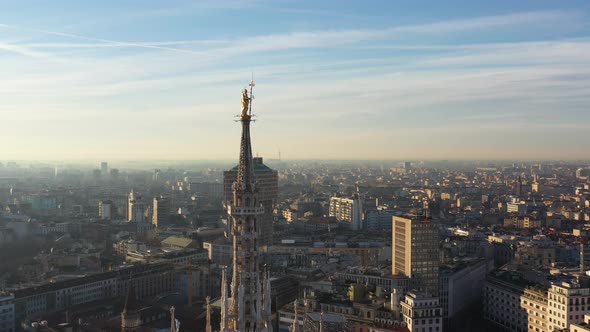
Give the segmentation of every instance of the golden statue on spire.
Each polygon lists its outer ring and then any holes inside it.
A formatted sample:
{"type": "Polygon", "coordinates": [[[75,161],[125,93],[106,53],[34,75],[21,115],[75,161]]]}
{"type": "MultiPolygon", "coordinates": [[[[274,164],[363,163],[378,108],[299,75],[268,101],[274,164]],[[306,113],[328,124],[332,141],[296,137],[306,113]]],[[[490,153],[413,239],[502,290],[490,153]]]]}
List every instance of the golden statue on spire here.
{"type": "Polygon", "coordinates": [[[253,78],[253,73],[252,75],[252,79],[249,84],[250,90],[249,94],[248,92],[248,88],[244,88],[242,92],[242,97],[241,101],[242,105],[241,119],[244,120],[250,120],[251,118],[251,104],[254,97],[253,96],[253,88],[255,85],[253,78]]]}
{"type": "Polygon", "coordinates": [[[250,96],[249,98],[247,89],[243,89],[241,101],[242,107],[241,117],[243,120],[249,118],[248,111],[249,113],[250,103],[250,96]]]}

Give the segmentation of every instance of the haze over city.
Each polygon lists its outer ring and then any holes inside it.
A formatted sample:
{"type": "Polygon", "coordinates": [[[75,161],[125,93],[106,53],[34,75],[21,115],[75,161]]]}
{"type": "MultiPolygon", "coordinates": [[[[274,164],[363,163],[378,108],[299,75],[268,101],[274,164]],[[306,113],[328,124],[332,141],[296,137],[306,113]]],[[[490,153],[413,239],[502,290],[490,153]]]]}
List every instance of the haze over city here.
{"type": "Polygon", "coordinates": [[[0,0],[0,332],[590,332],[590,69],[590,1],[461,1],[161,0],[122,1],[0,0]]]}
{"type": "Polygon", "coordinates": [[[590,149],[587,133],[589,128],[590,30],[588,18],[590,6],[587,1],[444,1],[327,1],[141,1],[131,2],[14,1],[3,3],[0,15],[0,105],[3,159],[25,160],[140,160],[236,160],[239,126],[231,122],[239,111],[239,95],[253,74],[257,85],[255,93],[254,153],[277,159],[280,150],[284,159],[582,159],[590,149]]]}

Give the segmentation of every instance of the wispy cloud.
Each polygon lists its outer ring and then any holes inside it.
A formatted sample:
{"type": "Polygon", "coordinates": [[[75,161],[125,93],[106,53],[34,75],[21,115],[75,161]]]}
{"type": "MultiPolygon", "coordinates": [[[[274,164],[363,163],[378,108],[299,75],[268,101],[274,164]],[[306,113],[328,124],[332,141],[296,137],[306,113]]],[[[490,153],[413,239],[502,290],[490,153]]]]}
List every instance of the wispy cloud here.
{"type": "MultiPolygon", "coordinates": [[[[217,129],[239,109],[239,89],[252,70],[260,81],[256,109],[261,114],[258,146],[263,150],[276,150],[276,143],[295,151],[323,137],[340,136],[345,131],[353,152],[365,156],[376,147],[368,143],[369,137],[380,142],[396,142],[412,133],[424,133],[423,144],[430,138],[458,132],[474,134],[473,143],[486,143],[485,134],[513,138],[525,124],[528,130],[546,130],[554,119],[550,116],[557,108],[564,117],[578,115],[583,120],[589,120],[588,115],[578,114],[590,99],[590,39],[565,39],[530,41],[515,40],[451,44],[445,37],[464,33],[527,29],[549,29],[564,23],[580,23],[580,14],[564,11],[542,11],[439,21],[383,28],[279,32],[242,38],[206,36],[201,40],[185,40],[125,41],[92,37],[82,33],[73,33],[2,24],[0,28],[15,34],[37,35],[33,40],[0,44],[0,48],[23,56],[0,63],[3,78],[0,82],[1,112],[6,115],[0,127],[6,133],[18,137],[24,128],[38,137],[49,137],[56,132],[63,133],[61,144],[74,134],[81,136],[110,134],[102,142],[105,153],[116,153],[119,143],[130,137],[149,142],[151,133],[165,131],[155,146],[173,146],[179,156],[185,151],[206,151],[211,156],[224,149],[220,142],[226,143],[217,129]],[[49,64],[41,59],[48,56],[46,49],[65,60],[49,64]],[[117,118],[100,129],[95,124],[105,118],[117,118]],[[303,137],[295,141],[282,137],[303,137]]],[[[577,131],[585,128],[563,120],[557,131],[577,131]]],[[[407,152],[416,147],[400,144],[394,147],[407,152]]],[[[317,143],[317,155],[331,143],[317,143]]],[[[57,150],[40,140],[46,151],[57,150]]]]}
{"type": "Polygon", "coordinates": [[[31,48],[20,45],[13,44],[0,42],[0,50],[2,50],[10,52],[29,57],[38,58],[45,58],[51,55],[48,54],[43,52],[37,51],[31,48]]]}
{"type": "Polygon", "coordinates": [[[557,63],[561,64],[570,63],[590,63],[590,41],[552,41],[550,42],[531,42],[509,43],[499,43],[472,45],[459,45],[447,48],[456,52],[439,58],[426,60],[423,64],[442,66],[468,66],[490,64],[501,65],[515,64],[528,65],[546,64],[557,63]]]}
{"type": "Polygon", "coordinates": [[[209,15],[213,12],[218,11],[240,11],[249,8],[256,8],[260,5],[270,1],[258,0],[243,1],[241,0],[226,0],[222,1],[210,0],[195,1],[188,1],[176,6],[172,6],[166,5],[158,9],[146,10],[142,10],[132,14],[131,16],[135,18],[156,18],[182,16],[195,15],[209,15]]]}
{"type": "Polygon", "coordinates": [[[34,32],[47,35],[51,35],[75,39],[98,42],[114,47],[133,47],[169,51],[191,54],[196,55],[200,54],[199,52],[191,51],[191,50],[175,48],[159,45],[156,43],[145,43],[125,42],[106,39],[84,36],[77,34],[54,31],[38,29],[2,24],[0,24],[0,27],[31,32],[34,32]]]}
{"type": "Polygon", "coordinates": [[[436,34],[457,32],[478,29],[509,28],[515,26],[524,26],[549,25],[559,22],[567,22],[571,24],[579,19],[580,15],[572,12],[556,11],[539,11],[480,17],[392,27],[381,29],[314,31],[293,32],[278,34],[262,35],[232,40],[198,40],[139,42],[113,40],[93,37],[72,33],[1,24],[0,27],[94,42],[99,43],[47,43],[29,44],[28,47],[51,48],[80,48],[133,47],[169,51],[205,56],[210,54],[232,56],[237,54],[302,48],[329,47],[354,44],[360,42],[405,36],[409,33],[422,34],[436,34]],[[169,47],[181,45],[214,45],[216,44],[229,44],[229,46],[211,49],[210,53],[194,51],[190,49],[169,47]]]}
{"type": "Polygon", "coordinates": [[[437,34],[461,31],[471,31],[475,29],[509,28],[515,26],[524,26],[529,27],[542,25],[547,26],[557,22],[569,22],[571,25],[583,17],[578,13],[566,11],[534,11],[530,12],[513,13],[501,15],[487,16],[472,18],[452,20],[425,24],[411,25],[393,28],[388,31],[393,32],[405,32],[437,34]]]}
{"type": "Polygon", "coordinates": [[[221,40],[184,40],[174,41],[152,42],[134,42],[130,43],[122,42],[111,42],[89,43],[74,43],[70,42],[52,43],[27,43],[21,45],[31,48],[38,48],[47,49],[56,48],[58,49],[63,48],[67,49],[86,48],[109,48],[132,47],[137,47],[170,46],[185,46],[204,45],[208,46],[229,43],[229,40],[221,40]]]}
{"type": "Polygon", "coordinates": [[[479,29],[509,28],[516,26],[524,26],[528,27],[540,25],[549,25],[559,22],[568,22],[572,24],[581,17],[576,13],[556,11],[541,11],[512,14],[453,20],[413,25],[399,26],[382,29],[348,30],[297,32],[282,34],[263,35],[239,40],[228,47],[220,48],[213,50],[218,55],[232,56],[237,54],[305,48],[323,48],[355,44],[360,42],[405,37],[410,33],[417,34],[436,34],[449,33],[479,29]]]}

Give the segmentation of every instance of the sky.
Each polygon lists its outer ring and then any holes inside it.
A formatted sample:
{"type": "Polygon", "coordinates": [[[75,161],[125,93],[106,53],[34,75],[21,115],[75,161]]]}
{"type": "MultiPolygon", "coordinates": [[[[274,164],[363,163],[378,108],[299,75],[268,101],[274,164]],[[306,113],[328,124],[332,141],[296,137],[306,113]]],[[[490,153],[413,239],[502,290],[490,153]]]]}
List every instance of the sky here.
{"type": "Polygon", "coordinates": [[[52,1],[0,0],[0,160],[237,160],[241,126],[233,120],[240,111],[240,93],[254,74],[255,83],[252,134],[254,154],[271,158],[296,159],[450,159],[589,159],[590,145],[590,1],[435,1],[332,1],[258,0],[152,1],[148,0],[52,1]]]}

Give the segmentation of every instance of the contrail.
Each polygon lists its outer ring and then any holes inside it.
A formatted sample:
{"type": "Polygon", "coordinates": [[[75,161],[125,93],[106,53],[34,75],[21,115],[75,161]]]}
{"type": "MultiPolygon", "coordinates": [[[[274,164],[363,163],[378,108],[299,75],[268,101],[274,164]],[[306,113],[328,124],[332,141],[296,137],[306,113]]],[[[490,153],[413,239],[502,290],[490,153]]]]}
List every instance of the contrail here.
{"type": "Polygon", "coordinates": [[[10,51],[11,52],[26,56],[37,58],[44,58],[49,56],[51,55],[41,52],[34,51],[28,47],[24,47],[17,45],[4,43],[0,42],[0,50],[10,51]]]}
{"type": "Polygon", "coordinates": [[[11,29],[34,32],[43,34],[59,36],[83,40],[98,42],[109,44],[115,46],[133,47],[153,49],[169,51],[189,54],[198,55],[202,54],[199,52],[188,50],[169,47],[153,45],[142,43],[124,42],[98,38],[89,37],[75,34],[31,28],[28,28],[10,25],[0,23],[0,27],[11,29]]]}

